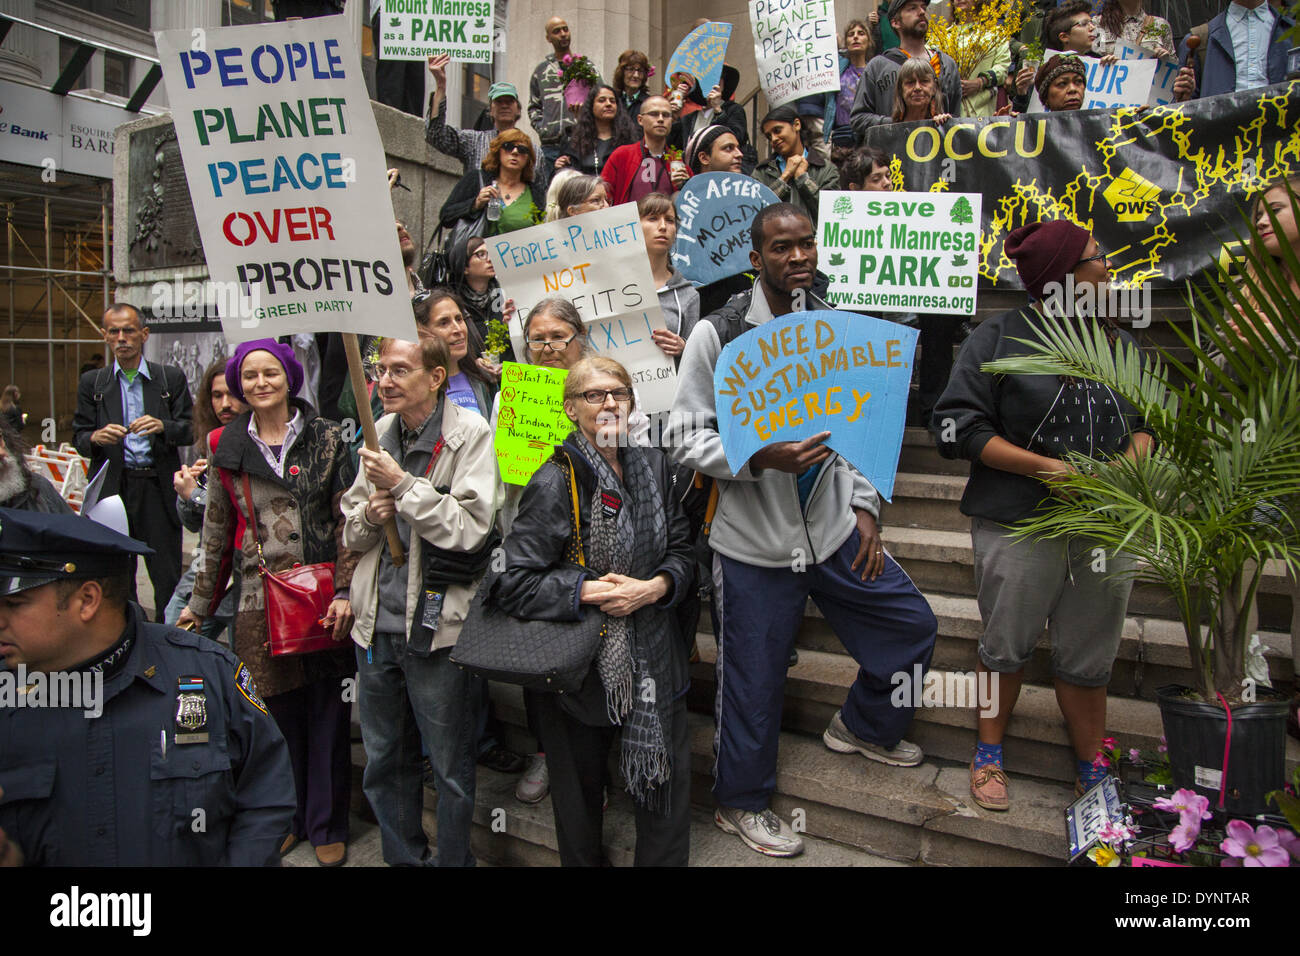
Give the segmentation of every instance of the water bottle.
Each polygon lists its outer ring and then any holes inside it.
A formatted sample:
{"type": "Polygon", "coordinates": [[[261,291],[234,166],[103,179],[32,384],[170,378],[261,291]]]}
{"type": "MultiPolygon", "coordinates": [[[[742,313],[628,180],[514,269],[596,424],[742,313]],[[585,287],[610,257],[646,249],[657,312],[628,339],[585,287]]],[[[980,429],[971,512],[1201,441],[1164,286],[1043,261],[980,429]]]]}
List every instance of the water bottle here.
{"type": "Polygon", "coordinates": [[[486,208],[486,218],[488,221],[495,222],[499,220],[502,212],[503,205],[501,201],[498,197],[493,197],[489,199],[486,208]]]}

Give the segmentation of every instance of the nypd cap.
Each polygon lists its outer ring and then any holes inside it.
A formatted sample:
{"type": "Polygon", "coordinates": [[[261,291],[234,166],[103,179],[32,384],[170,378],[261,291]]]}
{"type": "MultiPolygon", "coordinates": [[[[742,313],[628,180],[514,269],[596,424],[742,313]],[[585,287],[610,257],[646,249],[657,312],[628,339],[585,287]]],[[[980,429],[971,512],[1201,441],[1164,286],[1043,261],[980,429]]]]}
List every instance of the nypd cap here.
{"type": "Polygon", "coordinates": [[[0,596],[9,595],[57,581],[92,578],[110,575],[125,568],[128,556],[153,554],[151,548],[94,521],[74,514],[49,514],[0,507],[0,596]]]}

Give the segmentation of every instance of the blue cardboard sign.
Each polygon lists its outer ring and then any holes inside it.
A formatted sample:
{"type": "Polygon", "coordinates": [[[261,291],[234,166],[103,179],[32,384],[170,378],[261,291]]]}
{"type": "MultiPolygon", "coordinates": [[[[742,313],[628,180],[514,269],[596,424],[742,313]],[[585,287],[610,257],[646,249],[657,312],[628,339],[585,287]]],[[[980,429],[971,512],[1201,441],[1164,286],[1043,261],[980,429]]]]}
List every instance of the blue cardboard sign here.
{"type": "Polygon", "coordinates": [[[695,77],[703,94],[707,95],[712,88],[720,83],[726,49],[732,29],[732,23],[710,21],[697,27],[687,34],[670,57],[665,73],[665,82],[671,85],[672,76],[681,71],[695,77]]]}
{"type": "Polygon", "coordinates": [[[831,434],[825,443],[859,470],[886,500],[891,500],[901,448],[917,331],[885,320],[842,311],[820,310],[793,313],[771,320],[728,343],[717,360],[714,378],[719,431],[732,473],[738,472],[760,448],[776,442],[799,441],[828,430],[831,434]]]}
{"type": "Polygon", "coordinates": [[[750,268],[749,254],[752,247],[750,229],[754,218],[763,207],[777,203],[779,199],[769,187],[741,173],[702,173],[690,178],[674,198],[678,222],[678,235],[672,253],[673,266],[695,285],[702,285],[738,274],[750,268]]]}

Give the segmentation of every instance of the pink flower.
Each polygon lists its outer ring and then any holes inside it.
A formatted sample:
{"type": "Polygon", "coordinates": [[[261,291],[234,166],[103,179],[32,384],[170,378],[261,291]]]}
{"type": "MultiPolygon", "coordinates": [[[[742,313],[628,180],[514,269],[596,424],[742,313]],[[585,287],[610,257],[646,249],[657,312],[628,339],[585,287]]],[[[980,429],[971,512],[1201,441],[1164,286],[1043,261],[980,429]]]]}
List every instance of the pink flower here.
{"type": "Polygon", "coordinates": [[[1256,828],[1241,820],[1231,820],[1226,826],[1228,837],[1220,844],[1220,850],[1230,856],[1240,858],[1243,866],[1276,867],[1287,867],[1290,863],[1288,851],[1281,846],[1277,832],[1271,826],[1263,825],[1256,828]]]}
{"type": "Polygon", "coordinates": [[[1103,738],[1102,745],[1103,749],[1112,751],[1117,749],[1117,742],[1115,738],[1111,737],[1103,738]]]}
{"type": "Polygon", "coordinates": [[[1285,829],[1281,829],[1276,832],[1280,846],[1287,850],[1291,857],[1298,862],[1300,862],[1300,837],[1293,831],[1285,829]]]}
{"type": "Polygon", "coordinates": [[[1168,835],[1168,841],[1176,852],[1181,853],[1185,852],[1194,846],[1200,834],[1201,827],[1199,821],[1183,818],[1180,822],[1168,835]]]}
{"type": "Polygon", "coordinates": [[[1179,813],[1183,824],[1196,821],[1199,832],[1199,821],[1211,819],[1212,815],[1208,810],[1209,804],[1208,798],[1199,794],[1192,790],[1184,788],[1176,791],[1172,798],[1162,797],[1156,799],[1152,804],[1155,809],[1179,813]]]}
{"type": "Polygon", "coordinates": [[[1099,830],[1098,835],[1101,840],[1109,845],[1114,846],[1131,841],[1136,837],[1133,830],[1123,824],[1108,820],[1099,830]]]}
{"type": "Polygon", "coordinates": [[[1162,735],[1160,739],[1160,743],[1157,747],[1157,752],[1162,753],[1166,753],[1168,750],[1166,738],[1162,735]]]}
{"type": "Polygon", "coordinates": [[[570,65],[573,61],[573,54],[565,54],[561,59],[561,63],[566,66],[570,65]]]}
{"type": "Polygon", "coordinates": [[[1093,768],[1105,768],[1110,766],[1110,760],[1104,753],[1099,751],[1093,761],[1093,768]]]}
{"type": "Polygon", "coordinates": [[[1142,762],[1140,752],[1137,748],[1131,748],[1129,751],[1129,757],[1130,761],[1136,764],[1142,762]]]}
{"type": "Polygon", "coordinates": [[[646,75],[647,79],[652,78],[656,74],[656,70],[653,66],[649,66],[648,70],[646,75]]]}

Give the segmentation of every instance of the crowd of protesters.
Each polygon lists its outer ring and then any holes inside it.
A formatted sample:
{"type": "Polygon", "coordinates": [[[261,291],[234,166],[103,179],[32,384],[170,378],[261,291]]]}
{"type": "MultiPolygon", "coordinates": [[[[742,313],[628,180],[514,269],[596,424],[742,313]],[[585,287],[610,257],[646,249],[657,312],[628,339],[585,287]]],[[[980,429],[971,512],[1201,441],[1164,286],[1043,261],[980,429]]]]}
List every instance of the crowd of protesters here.
{"type": "MultiPolygon", "coordinates": [[[[579,105],[566,107],[559,69],[573,42],[567,22],[555,16],[544,27],[553,51],[531,74],[526,108],[513,84],[490,85],[487,130],[446,125],[446,57],[431,58],[426,141],[464,165],[439,217],[450,234],[445,284],[426,289],[415,266],[417,244],[399,222],[419,340],[375,342],[367,370],[380,447],[358,450],[341,428],[339,352],[329,341],[250,341],[204,373],[193,410],[180,370],[142,360],[148,316],[117,303],[102,317],[112,364],[81,376],[76,439],[123,496],[134,536],[149,541],[157,616],[226,642],[248,667],[289,747],[298,806],[281,852],[306,839],[324,867],[346,860],[351,765],[342,681],[356,676],[368,796],[390,865],[469,865],[477,763],[521,774],[516,797],[537,803],[551,791],[562,862],[600,865],[602,813],[610,786],[625,787],[636,807],[637,864],[685,865],[689,856],[690,751],[685,699],[701,586],[709,590],[717,669],[715,823],[763,855],[797,855],[803,838],[772,809],[786,669],[809,596],[861,668],[822,737],[830,750],[904,768],[923,762],[922,748],[906,739],[914,712],[890,701],[890,675],[929,667],[939,625],[926,599],[881,542],[877,490],[820,436],[765,447],[733,474],[718,431],[713,369],[724,346],[748,329],[795,311],[826,308],[815,230],[820,190],[893,190],[896,158],[869,143],[875,127],[1020,111],[1034,88],[1048,111],[1080,109],[1088,76],[1079,54],[1111,58],[1120,39],[1180,58],[1177,101],[1279,82],[1289,19],[1266,2],[1238,0],[1203,28],[1198,56],[1139,0],[1045,4],[1022,36],[987,54],[968,75],[929,43],[925,0],[891,0],[843,29],[839,91],[770,109],[757,124],[769,153],[759,162],[729,64],[712,90],[681,73],[658,83],[648,55],[628,49],[579,105]],[[524,355],[486,349],[493,323],[514,313],[496,281],[486,238],[635,201],[666,327],[653,340],[678,368],[678,391],[665,429],[652,429],[624,367],[588,353],[586,327],[570,301],[549,297],[520,317],[524,355]],[[585,605],[604,615],[605,635],[587,681],[573,698],[529,691],[523,697],[536,752],[518,756],[500,745],[485,683],[449,660],[492,546],[505,555],[493,588],[503,608],[522,619],[574,620],[585,605]],[[778,196],[752,223],[752,272],[721,289],[696,289],[671,262],[678,221],[672,198],[693,174],[746,172],[778,196]],[[568,371],[563,404],[574,431],[525,487],[501,484],[493,451],[502,358],[568,371]],[[263,573],[333,561],[335,597],[325,621],[340,645],[308,656],[269,656],[263,573]],[[420,824],[424,783],[438,791],[436,851],[420,824]],[[391,518],[409,561],[394,564],[382,528],[391,518]],[[180,526],[202,533],[183,578],[180,526]],[[1027,40],[1062,52],[1037,68],[1027,64],[1027,40]],[[790,570],[791,541],[812,546],[808,568],[790,570]],[[684,493],[693,482],[717,490],[709,505],[684,493]],[[200,460],[181,467],[177,452],[194,442],[200,460]],[[610,780],[607,756],[617,746],[620,780],[610,780]],[[650,698],[631,691],[646,679],[658,689],[650,698]],[[430,573],[443,584],[430,609],[430,573]]],[[[1071,450],[1102,458],[1149,454],[1152,440],[1133,410],[1094,382],[1021,375],[996,384],[982,363],[1024,351],[1050,282],[1106,283],[1109,262],[1088,230],[1057,220],[1017,228],[1005,245],[1029,296],[1023,306],[980,322],[952,363],[961,321],[950,316],[900,317],[921,326],[921,422],[952,420],[939,451],[973,462],[961,509],[971,519],[982,633],[977,668],[999,674],[1005,707],[979,724],[969,783],[974,802],[991,811],[1012,806],[1001,746],[1027,659],[1050,620],[1057,696],[1077,758],[1079,792],[1098,779],[1092,759],[1105,733],[1106,692],[1127,608],[1129,587],[1082,572],[1089,552],[1062,544],[1048,555],[1006,529],[1043,505],[1071,450]],[[1087,407],[1084,418],[1055,425],[1062,402],[1087,407]]],[[[0,505],[44,511],[67,507],[23,462],[21,397],[12,385],[0,401],[0,505]]],[[[1300,249],[1296,225],[1274,189],[1283,242],[1300,249]]],[[[410,72],[384,81],[409,100],[410,72]]],[[[959,11],[979,10],[983,0],[955,0],[959,11]]],[[[1108,324],[1110,342],[1129,336],[1108,324]]]]}

